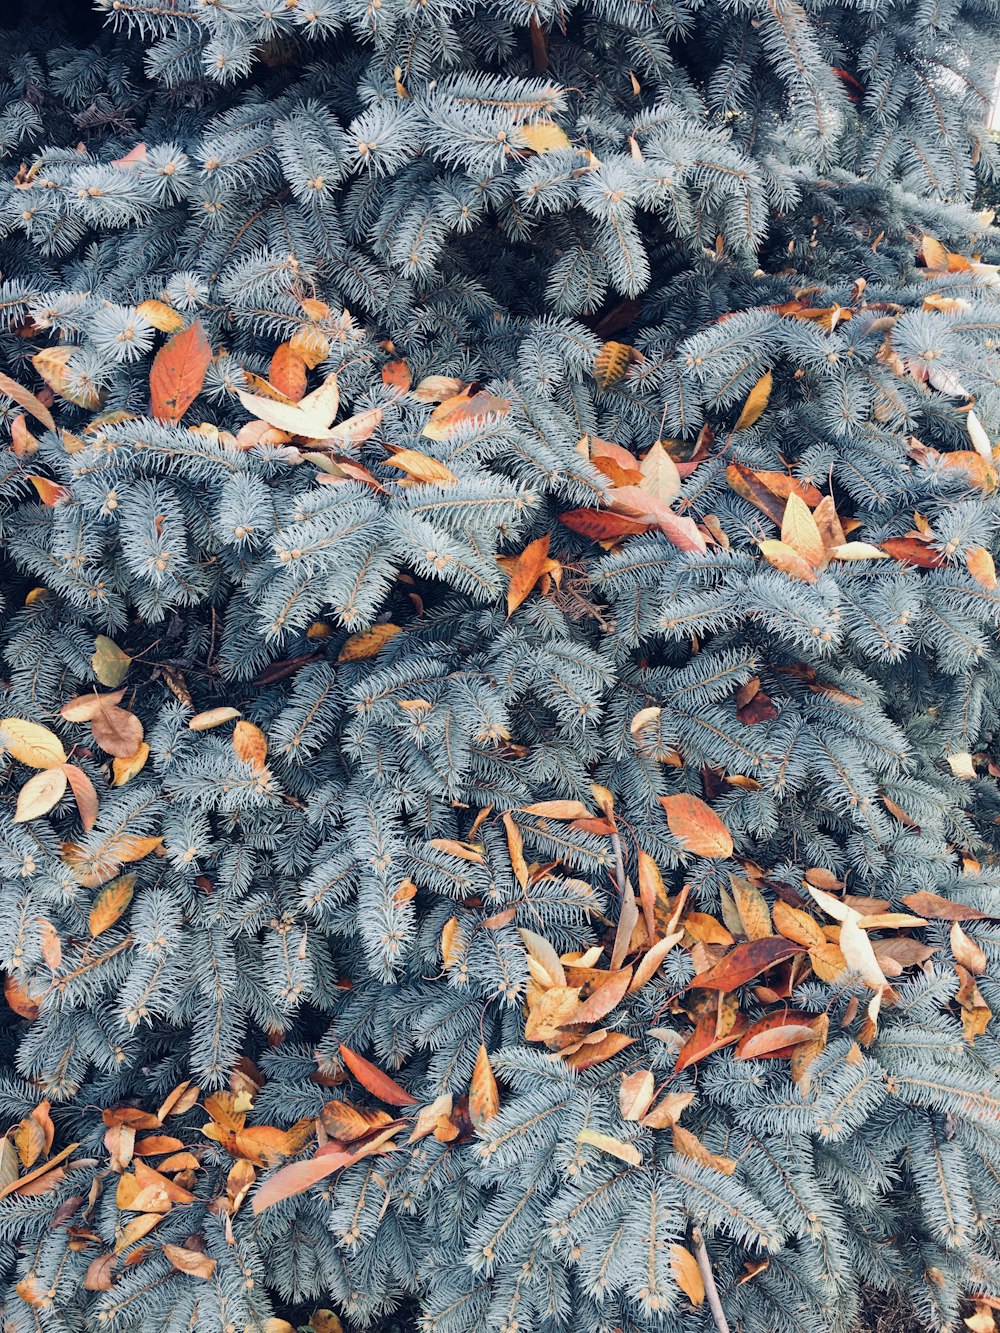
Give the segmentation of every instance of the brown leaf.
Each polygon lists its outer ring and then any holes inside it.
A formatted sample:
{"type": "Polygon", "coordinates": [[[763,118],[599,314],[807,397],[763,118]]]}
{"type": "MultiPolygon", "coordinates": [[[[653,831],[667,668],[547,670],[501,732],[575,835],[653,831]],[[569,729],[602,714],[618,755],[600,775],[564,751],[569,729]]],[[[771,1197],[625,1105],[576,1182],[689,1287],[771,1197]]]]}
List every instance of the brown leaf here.
{"type": "Polygon", "coordinates": [[[656,921],[655,910],[657,903],[666,904],[667,894],[658,866],[653,858],[640,849],[638,855],[639,898],[648,940],[653,941],[656,936],[656,921]]]}
{"type": "Polygon", "coordinates": [[[767,371],[756,383],[749,396],[734,427],[734,430],[746,429],[757,421],[767,407],[773,387],[773,375],[772,371],[767,371]]]}
{"type": "Polygon", "coordinates": [[[656,496],[638,486],[619,486],[610,493],[609,501],[612,508],[630,517],[644,520],[647,524],[658,529],[681,551],[703,553],[708,549],[705,540],[692,519],[678,514],[656,496]]]}
{"type": "Polygon", "coordinates": [[[956,963],[955,970],[959,980],[959,986],[955,998],[961,1009],[961,1018],[965,1040],[970,1045],[974,1044],[975,1038],[984,1033],[993,1016],[978,988],[971,972],[961,965],[956,963]]]}
{"type": "Polygon", "coordinates": [[[737,1016],[731,1028],[723,1033],[718,1032],[714,1013],[699,1019],[694,1030],[680,1050],[674,1072],[679,1072],[714,1052],[738,1041],[748,1026],[748,1020],[741,1014],[737,1016]]]}
{"type": "Polygon", "coordinates": [[[608,980],[594,990],[587,1000],[580,1004],[569,1018],[558,1024],[560,1026],[597,1023],[616,1008],[628,991],[632,975],[632,967],[612,971],[608,976],[608,980]]]}
{"type": "Polygon", "coordinates": [[[911,564],[924,568],[938,568],[944,563],[944,558],[932,545],[920,539],[911,537],[889,538],[880,543],[882,549],[894,558],[903,563],[911,564]]]}
{"type": "Polygon", "coordinates": [[[634,975],[629,986],[629,992],[633,993],[637,991],[648,982],[659,968],[666,954],[683,939],[683,931],[676,931],[655,942],[641,958],[636,966],[634,975]]]}
{"type": "Polygon", "coordinates": [[[528,597],[544,570],[548,555],[550,536],[547,534],[528,544],[517,556],[511,574],[507,597],[507,612],[509,617],[528,597]]]}
{"type": "Polygon", "coordinates": [[[13,1135],[13,1143],[21,1163],[27,1170],[33,1167],[43,1153],[45,1145],[45,1134],[41,1125],[36,1119],[29,1115],[22,1120],[16,1128],[13,1135]]]}
{"type": "Polygon", "coordinates": [[[178,1115],[192,1108],[196,1104],[201,1090],[188,1079],[174,1088],[167,1096],[157,1112],[155,1117],[158,1123],[164,1120],[170,1115],[178,1115]]]}
{"type": "Polygon", "coordinates": [[[704,1282],[697,1261],[692,1253],[683,1246],[675,1243],[670,1245],[669,1250],[672,1276],[694,1306],[700,1306],[705,1298],[704,1282]]]}
{"type": "Polygon", "coordinates": [[[13,823],[27,822],[48,813],[58,802],[66,791],[67,783],[66,764],[57,768],[44,769],[33,776],[19,791],[13,823]]]}
{"type": "Polygon", "coordinates": [[[714,811],[700,798],[685,793],[658,798],[666,811],[668,825],[671,832],[681,843],[684,851],[699,856],[710,858],[727,858],[733,854],[733,843],[731,835],[714,811]]]}
{"type": "Polygon", "coordinates": [[[989,590],[997,589],[997,575],[994,561],[990,552],[983,547],[971,547],[966,553],[966,564],[969,571],[978,584],[989,590]]]}
{"type": "Polygon", "coordinates": [[[59,935],[54,925],[47,918],[38,918],[40,933],[42,959],[54,974],[62,963],[62,943],[59,935]]]}
{"type": "Polygon", "coordinates": [[[7,974],[4,983],[4,995],[9,1007],[21,1017],[31,1020],[37,1018],[40,1010],[38,1001],[31,998],[13,974],[7,974]]]}
{"type": "Polygon", "coordinates": [[[339,1048],[341,1058],[354,1077],[370,1092],[381,1100],[392,1105],[401,1106],[417,1104],[417,1099],[398,1084],[387,1074],[353,1051],[341,1044],[339,1048]]]}
{"type": "Polygon", "coordinates": [[[346,641],[337,658],[338,662],[347,662],[364,659],[376,655],[400,630],[400,626],[388,623],[375,625],[369,629],[350,636],[346,641]]]}
{"type": "Polygon", "coordinates": [[[103,705],[91,720],[91,727],[96,743],[110,755],[125,758],[133,756],[143,742],[143,727],[139,719],[132,713],[115,705],[103,705]]]}
{"type": "Polygon", "coordinates": [[[41,1165],[36,1167],[25,1175],[16,1180],[4,1185],[0,1190],[0,1200],[11,1194],[23,1192],[26,1186],[51,1172],[56,1168],[77,1149],[79,1143],[72,1143],[41,1165]]]}
{"type": "Polygon", "coordinates": [[[728,993],[772,967],[804,951],[802,946],[779,936],[770,936],[739,944],[718,963],[707,971],[695,976],[688,984],[688,988],[713,989],[728,993]]]}
{"type": "Polygon", "coordinates": [[[640,518],[629,517],[607,510],[581,508],[564,512],[559,515],[559,521],[573,531],[597,541],[617,541],[626,536],[644,532],[650,527],[650,523],[640,518]]]}
{"type": "Polygon", "coordinates": [[[103,707],[119,704],[125,693],[123,688],[111,694],[101,695],[95,691],[72,698],[60,708],[60,714],[65,720],[76,723],[81,722],[89,722],[103,707]]]}
{"type": "Polygon", "coordinates": [[[726,470],[726,480],[731,489],[743,498],[751,502],[776,524],[780,526],[782,522],[785,508],[784,499],[762,479],[763,474],[758,474],[744,465],[737,463],[730,463],[726,470]]]}
{"type": "Polygon", "coordinates": [[[499,1112],[499,1095],[496,1081],[485,1045],[481,1045],[478,1052],[471,1080],[469,1096],[469,1114],[474,1126],[479,1130],[499,1112]]]}
{"type": "Polygon", "coordinates": [[[176,1271],[208,1281],[214,1275],[217,1261],[201,1251],[180,1245],[166,1243],[162,1246],[164,1253],[176,1271]]]}
{"type": "Polygon", "coordinates": [[[702,1165],[728,1175],[734,1172],[737,1164],[734,1160],[713,1153],[690,1131],[675,1123],[672,1128],[674,1150],[681,1155],[689,1157],[702,1165]]]}
{"type": "Polygon", "coordinates": [[[512,869],[519,884],[522,888],[526,887],[529,881],[529,874],[523,851],[523,840],[519,829],[511,814],[508,810],[502,814],[502,821],[504,825],[512,869]]]}
{"type": "Polygon", "coordinates": [[[776,1014],[770,1014],[754,1023],[742,1036],[736,1047],[735,1058],[744,1060],[786,1054],[788,1048],[815,1039],[816,1033],[810,1024],[811,1016],[784,1011],[776,1014]]]}
{"type": "Polygon", "coordinates": [[[173,335],[155,355],[150,375],[151,414],[160,422],[178,422],[201,390],[212,355],[202,323],[197,320],[187,328],[173,335]]]}
{"type": "Polygon", "coordinates": [[[88,920],[88,927],[92,938],[96,938],[107,930],[119,920],[131,901],[137,876],[135,872],[131,872],[108,883],[96,897],[91,907],[88,920]]]}
{"type": "Polygon", "coordinates": [[[462,860],[476,864],[484,864],[484,858],[481,848],[477,845],[446,838],[428,839],[427,845],[436,849],[457,857],[462,860]]]}
{"type": "Polygon", "coordinates": [[[944,898],[925,890],[902,896],[902,902],[918,915],[926,918],[949,921],[958,921],[998,919],[996,914],[981,911],[976,908],[944,898]]]}
{"type": "Polygon", "coordinates": [[[743,927],[743,932],[751,941],[773,935],[770,910],[762,893],[745,879],[735,875],[730,875],[730,884],[737,911],[743,927]]]}
{"type": "Polygon", "coordinates": [[[112,1277],[114,1261],[114,1256],[110,1252],[96,1256],[87,1268],[83,1281],[83,1289],[87,1291],[102,1291],[111,1290],[113,1284],[112,1277]]]}

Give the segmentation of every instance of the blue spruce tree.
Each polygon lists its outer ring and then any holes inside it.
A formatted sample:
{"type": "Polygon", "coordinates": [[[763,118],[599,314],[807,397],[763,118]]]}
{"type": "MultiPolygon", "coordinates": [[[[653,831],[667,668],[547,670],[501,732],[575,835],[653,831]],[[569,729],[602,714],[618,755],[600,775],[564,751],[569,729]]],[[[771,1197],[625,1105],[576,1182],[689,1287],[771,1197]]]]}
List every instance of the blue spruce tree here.
{"type": "Polygon", "coordinates": [[[982,123],[997,52],[994,0],[800,5],[789,0],[483,0],[99,0],[95,14],[29,2],[5,44],[0,131],[0,510],[4,593],[0,714],[0,1113],[0,1318],[6,1333],[279,1333],[371,1328],[408,1311],[431,1333],[849,1333],[872,1289],[904,1300],[928,1330],[989,1329],[1000,1306],[1000,795],[1000,595],[994,563],[1000,516],[1000,232],[970,202],[998,165],[982,123]]]}

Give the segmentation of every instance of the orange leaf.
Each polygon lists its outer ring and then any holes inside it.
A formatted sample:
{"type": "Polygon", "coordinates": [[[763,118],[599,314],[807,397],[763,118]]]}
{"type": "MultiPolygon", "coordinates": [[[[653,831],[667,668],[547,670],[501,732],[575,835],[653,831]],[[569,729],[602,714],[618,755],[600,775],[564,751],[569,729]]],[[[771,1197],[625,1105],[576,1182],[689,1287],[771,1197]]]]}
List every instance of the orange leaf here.
{"type": "Polygon", "coordinates": [[[966,564],[970,573],[979,584],[989,590],[997,588],[997,575],[994,561],[990,552],[983,547],[973,547],[966,552],[966,564]]]}
{"type": "Polygon", "coordinates": [[[319,1118],[323,1128],[329,1136],[343,1144],[350,1144],[368,1134],[374,1129],[379,1129],[391,1123],[392,1117],[385,1111],[355,1106],[343,1099],[334,1099],[323,1104],[319,1118]]]}
{"type": "Polygon", "coordinates": [[[381,376],[383,382],[386,386],[398,389],[404,393],[411,387],[412,379],[410,370],[405,360],[397,358],[388,362],[382,367],[381,376]]]}
{"type": "Polygon", "coordinates": [[[761,552],[767,562],[780,572],[791,578],[810,583],[816,582],[816,574],[812,566],[792,547],[781,541],[771,539],[758,542],[761,552]]]}
{"type": "Polygon", "coordinates": [[[581,802],[574,800],[553,800],[538,802],[522,808],[522,812],[538,816],[560,820],[572,820],[590,817],[590,813],[581,802]]]}
{"type": "Polygon", "coordinates": [[[68,781],[78,808],[84,830],[88,831],[94,827],[98,812],[98,796],[92,781],[83,770],[75,765],[67,764],[63,770],[68,781]]]}
{"type": "Polygon", "coordinates": [[[717,859],[726,858],[732,855],[734,847],[731,835],[714,811],[701,799],[689,794],[683,793],[659,798],[666,812],[668,825],[671,832],[681,843],[685,851],[698,856],[717,859]]]}
{"type": "Polygon", "coordinates": [[[398,449],[386,461],[387,465],[399,468],[415,480],[425,483],[450,484],[457,482],[457,477],[448,467],[434,458],[411,449],[398,449]]]}
{"type": "Polygon", "coordinates": [[[547,561],[550,536],[546,534],[528,544],[515,560],[507,596],[508,618],[525,601],[543,572],[547,561]]]}
{"type": "Polygon", "coordinates": [[[479,1129],[499,1112],[499,1096],[496,1082],[485,1045],[481,1045],[478,1052],[472,1076],[469,1095],[469,1114],[474,1126],[479,1129]]]}
{"type": "Polygon", "coordinates": [[[151,413],[158,421],[175,422],[180,420],[201,389],[211,358],[211,350],[201,321],[196,321],[187,328],[172,336],[155,356],[150,375],[151,413]]]}
{"type": "Polygon", "coordinates": [[[748,1026],[748,1021],[742,1014],[738,1015],[732,1027],[725,1033],[718,1033],[715,1015],[713,1013],[700,1018],[695,1028],[680,1050],[674,1072],[679,1072],[714,1052],[738,1041],[748,1026]]]}
{"type": "Polygon", "coordinates": [[[242,720],[235,725],[232,740],[234,751],[240,760],[251,765],[256,772],[262,771],[266,760],[268,748],[267,738],[261,729],[252,723],[242,720]]]}
{"type": "Polygon", "coordinates": [[[489,415],[501,416],[510,411],[510,401],[482,391],[470,395],[461,393],[447,399],[435,408],[421,433],[426,439],[445,440],[453,429],[489,415]]]}
{"type": "Polygon", "coordinates": [[[166,1243],[163,1246],[163,1251],[175,1269],[185,1274],[206,1280],[211,1279],[216,1267],[216,1260],[197,1250],[178,1245],[166,1243]]]}
{"type": "Polygon", "coordinates": [[[400,626],[388,623],[375,625],[368,630],[349,636],[337,658],[337,662],[349,662],[374,656],[393,637],[400,632],[400,626]]]}
{"type": "Polygon", "coordinates": [[[43,505],[53,507],[70,494],[68,488],[57,483],[48,478],[33,474],[27,474],[27,480],[31,482],[43,505]]]}
{"type": "Polygon", "coordinates": [[[529,874],[523,851],[523,840],[519,829],[510,812],[503,812],[502,819],[506,833],[509,854],[513,871],[518,882],[522,888],[528,886],[529,874]]]}
{"type": "Polygon", "coordinates": [[[558,1023],[559,1027],[581,1024],[593,1024],[598,1022],[617,1007],[628,991],[632,975],[632,967],[626,967],[610,973],[606,982],[593,991],[589,998],[570,1014],[568,1018],[558,1023]]]}
{"type": "Polygon", "coordinates": [[[374,1138],[359,1146],[345,1149],[331,1144],[320,1150],[314,1158],[308,1161],[289,1164],[272,1175],[257,1191],[252,1202],[252,1209],[255,1215],[278,1202],[301,1193],[315,1184],[342,1169],[378,1152],[398,1130],[398,1126],[394,1124],[379,1132],[374,1138]]]}
{"type": "Polygon", "coordinates": [[[134,871],[114,880],[103,888],[94,901],[89,914],[88,927],[92,938],[96,938],[119,920],[131,901],[137,876],[134,871]]]}
{"type": "Polygon", "coordinates": [[[690,1251],[680,1244],[672,1244],[669,1248],[671,1271],[675,1281],[696,1307],[702,1304],[705,1298],[704,1282],[697,1261],[690,1251]]]}
{"type": "Polygon", "coordinates": [[[269,370],[269,381],[273,387],[293,402],[299,402],[305,393],[307,380],[305,362],[291,347],[286,341],[277,348],[271,360],[269,370]]]}
{"type": "Polygon", "coordinates": [[[582,1047],[565,1058],[565,1064],[578,1072],[582,1072],[612,1058],[621,1051],[635,1042],[635,1038],[619,1032],[608,1032],[596,1042],[582,1047]]]}
{"type": "Polygon", "coordinates": [[[353,1051],[341,1044],[339,1050],[343,1062],[362,1086],[381,1100],[392,1105],[401,1106],[417,1104],[417,1099],[398,1084],[386,1073],[353,1051]]]}
{"type": "Polygon", "coordinates": [[[995,913],[983,912],[976,908],[941,897],[924,890],[902,896],[902,902],[914,912],[926,918],[948,921],[999,919],[995,913]]]}
{"type": "Polygon", "coordinates": [[[784,1055],[787,1048],[815,1038],[817,1034],[810,1024],[810,1016],[784,1011],[769,1015],[753,1024],[744,1034],[738,1043],[734,1054],[737,1059],[759,1058],[770,1055],[784,1055]]]}
{"type": "Polygon", "coordinates": [[[804,952],[803,946],[779,936],[770,936],[736,945],[734,949],[710,969],[694,977],[688,984],[689,988],[715,989],[728,993],[780,962],[804,952]]]}

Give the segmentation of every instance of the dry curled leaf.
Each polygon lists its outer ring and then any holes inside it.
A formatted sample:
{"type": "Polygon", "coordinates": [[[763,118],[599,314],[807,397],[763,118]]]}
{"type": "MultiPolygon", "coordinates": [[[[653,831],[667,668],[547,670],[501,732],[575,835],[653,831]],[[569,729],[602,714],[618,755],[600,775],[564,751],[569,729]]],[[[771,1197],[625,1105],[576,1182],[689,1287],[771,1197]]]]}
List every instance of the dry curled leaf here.
{"type": "Polygon", "coordinates": [[[212,729],[240,717],[239,710],[229,706],[220,706],[196,714],[188,721],[188,727],[191,731],[198,732],[212,729]]]}

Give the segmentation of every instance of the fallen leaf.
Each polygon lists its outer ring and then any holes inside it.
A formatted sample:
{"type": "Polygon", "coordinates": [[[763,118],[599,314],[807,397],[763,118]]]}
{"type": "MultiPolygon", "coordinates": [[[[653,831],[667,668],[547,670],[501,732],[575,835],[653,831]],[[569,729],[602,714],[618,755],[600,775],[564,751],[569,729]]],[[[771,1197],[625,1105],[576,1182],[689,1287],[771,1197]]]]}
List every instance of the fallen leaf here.
{"type": "Polygon", "coordinates": [[[528,954],[529,968],[533,962],[532,974],[542,985],[566,987],[566,974],[561,960],[554,947],[540,935],[525,928],[520,928],[518,932],[528,954]],[[539,978],[536,968],[541,973],[539,978]]]}
{"type": "Polygon", "coordinates": [[[396,467],[406,472],[408,476],[419,482],[450,485],[456,483],[458,479],[450,469],[438,460],[414,450],[406,449],[398,449],[385,461],[386,465],[396,467]]]}
{"type": "Polygon", "coordinates": [[[280,1169],[267,1179],[256,1192],[252,1202],[252,1211],[257,1215],[275,1203],[304,1192],[308,1188],[344,1168],[380,1151],[400,1129],[394,1124],[379,1131],[367,1141],[344,1149],[332,1144],[320,1150],[314,1158],[307,1161],[292,1163],[280,1169]]]}
{"type": "Polygon", "coordinates": [[[758,542],[763,558],[778,571],[793,579],[809,583],[815,583],[817,576],[814,567],[794,549],[782,541],[769,539],[758,542]]]}
{"type": "Polygon", "coordinates": [[[693,1091],[683,1093],[668,1093],[650,1110],[642,1117],[641,1122],[644,1127],[653,1130],[671,1128],[676,1124],[684,1110],[691,1104],[695,1096],[693,1091]]]}
{"type": "Polygon", "coordinates": [[[110,755],[122,758],[128,758],[134,755],[143,741],[143,730],[142,723],[136,715],[116,705],[104,705],[96,712],[90,723],[96,743],[110,755]]]}
{"type": "Polygon", "coordinates": [[[716,859],[726,858],[732,855],[734,849],[731,835],[714,811],[701,799],[689,794],[683,793],[659,798],[666,812],[668,825],[672,834],[681,842],[684,851],[694,855],[716,859]]]}
{"type": "Polygon", "coordinates": [[[478,1052],[471,1080],[469,1098],[469,1116],[475,1128],[480,1129],[499,1112],[499,1095],[496,1081],[485,1045],[481,1045],[478,1052]]]}
{"type": "Polygon", "coordinates": [[[189,730],[197,732],[213,729],[241,716],[239,710],[229,706],[220,706],[196,714],[189,720],[188,725],[189,730]]]}
{"type": "Polygon", "coordinates": [[[734,431],[745,429],[754,424],[763,413],[767,406],[770,398],[773,386],[773,375],[772,371],[767,371],[754,385],[734,427],[734,431]]]}
{"type": "Polygon", "coordinates": [[[950,936],[951,949],[956,962],[960,964],[973,974],[980,974],[986,971],[987,965],[987,956],[980,946],[965,933],[961,928],[958,921],[954,921],[951,927],[950,936]]]}
{"type": "Polygon", "coordinates": [[[460,393],[443,401],[434,410],[421,432],[425,438],[439,441],[447,439],[456,428],[478,421],[488,416],[501,416],[508,413],[511,405],[509,400],[481,391],[469,395],[460,393]]]}
{"type": "Polygon", "coordinates": [[[62,743],[56,734],[42,725],[12,717],[0,720],[0,746],[17,760],[29,767],[45,770],[58,768],[67,762],[67,757],[62,743]]]}
{"type": "Polygon", "coordinates": [[[818,569],[824,562],[826,555],[824,544],[819,528],[813,515],[809,508],[797,494],[791,493],[788,498],[782,520],[781,535],[781,543],[789,547],[814,569],[818,569]]]}
{"type": "Polygon", "coordinates": [[[925,890],[902,896],[902,902],[914,912],[926,918],[949,921],[1000,919],[1000,914],[988,913],[967,905],[950,900],[925,890]]]}
{"type": "Polygon", "coordinates": [[[804,1014],[798,1015],[787,1012],[769,1015],[753,1024],[743,1035],[737,1045],[734,1054],[737,1059],[750,1059],[785,1053],[787,1048],[816,1039],[816,1033],[809,1020],[810,1016],[804,1014]]]}
{"type": "Polygon", "coordinates": [[[67,401],[90,410],[100,407],[102,399],[100,393],[84,376],[70,377],[69,362],[78,349],[74,346],[64,345],[44,348],[31,357],[32,364],[49,387],[67,401]]]}
{"type": "Polygon", "coordinates": [[[341,1044],[339,1048],[341,1058],[354,1077],[370,1092],[381,1100],[391,1105],[401,1106],[417,1104],[417,1099],[398,1084],[387,1074],[353,1051],[341,1044]]]}
{"type": "MultiPolygon", "coordinates": [[[[84,830],[88,831],[94,827],[99,809],[99,802],[96,788],[87,774],[76,765],[66,764],[61,771],[65,774],[76,802],[84,830]]],[[[50,772],[57,772],[61,770],[50,770],[50,772]]]]}
{"type": "Polygon", "coordinates": [[[287,341],[277,348],[271,359],[268,375],[269,380],[273,387],[293,402],[301,400],[305,392],[307,382],[306,363],[293,349],[287,341]]]}
{"type": "Polygon", "coordinates": [[[369,629],[353,635],[346,640],[337,658],[338,662],[347,662],[364,659],[376,655],[400,630],[399,626],[389,623],[375,625],[369,629]]]}
{"type": "Polygon", "coordinates": [[[514,144],[538,154],[543,154],[553,151],[570,147],[570,142],[564,131],[552,119],[540,118],[518,125],[511,140],[514,144]]]}
{"type": "Polygon", "coordinates": [[[507,596],[507,608],[508,618],[526,600],[543,572],[548,558],[549,533],[528,544],[516,557],[511,575],[507,596]]]}
{"type": "Polygon", "coordinates": [[[45,769],[35,774],[19,791],[13,823],[23,823],[42,816],[50,811],[58,802],[66,791],[67,783],[66,765],[55,768],[45,769]]]}
{"type": "Polygon", "coordinates": [[[764,938],[737,944],[734,949],[710,969],[695,976],[688,984],[688,988],[714,989],[728,993],[772,967],[804,951],[802,946],[779,936],[769,936],[764,938]]]}
{"type": "Polygon", "coordinates": [[[655,1078],[650,1069],[636,1071],[628,1075],[622,1075],[619,1091],[619,1109],[624,1120],[640,1122],[649,1108],[655,1092],[655,1078]]]}
{"type": "Polygon", "coordinates": [[[119,756],[114,757],[112,762],[113,784],[117,786],[123,785],[138,774],[144,767],[149,757],[150,747],[144,740],[133,755],[123,757],[119,756]]]}
{"type": "Polygon", "coordinates": [[[212,355],[202,323],[197,319],[187,328],[173,335],[155,355],[150,374],[151,414],[159,421],[178,423],[201,390],[212,355]]]}
{"type": "Polygon", "coordinates": [[[695,1257],[684,1246],[674,1243],[669,1248],[671,1271],[674,1279],[695,1307],[700,1306],[705,1298],[704,1282],[695,1257]]]}
{"type": "Polygon", "coordinates": [[[216,1260],[203,1252],[180,1245],[165,1243],[162,1249],[176,1271],[208,1281],[213,1275],[216,1267],[216,1260]]]}
{"type": "Polygon", "coordinates": [[[43,505],[51,507],[57,504],[68,496],[71,492],[66,487],[59,484],[46,477],[33,474],[26,474],[28,480],[33,486],[43,505]]]}
{"type": "Polygon", "coordinates": [[[732,1159],[712,1153],[693,1133],[678,1124],[673,1124],[672,1133],[674,1150],[681,1155],[688,1157],[702,1165],[730,1176],[735,1170],[737,1163],[732,1159]]]}
{"type": "Polygon", "coordinates": [[[594,1147],[632,1166],[637,1167],[641,1164],[641,1156],[638,1149],[634,1143],[624,1141],[588,1128],[583,1128],[577,1135],[577,1142],[594,1147]]]}
{"type": "Polygon", "coordinates": [[[261,772],[265,765],[268,749],[267,737],[261,729],[254,724],[241,719],[236,724],[233,733],[232,742],[235,753],[241,761],[247,763],[257,772],[261,772]]]}
{"type": "Polygon", "coordinates": [[[54,419],[48,408],[29,390],[22,386],[5,374],[0,371],[0,394],[11,399],[33,416],[44,426],[50,430],[55,431],[56,427],[54,419]]]}
{"type": "Polygon", "coordinates": [[[157,300],[147,300],[141,302],[135,307],[137,312],[146,322],[161,332],[172,334],[183,328],[184,320],[180,312],[164,302],[157,300]]]}
{"type": "Polygon", "coordinates": [[[979,585],[989,590],[997,589],[997,575],[994,561],[990,552],[982,547],[972,547],[966,551],[966,564],[970,574],[979,585]]]}
{"type": "Polygon", "coordinates": [[[651,524],[641,518],[630,517],[607,510],[581,508],[563,512],[559,516],[558,520],[573,531],[597,541],[617,541],[626,536],[646,532],[651,524]]]}
{"type": "Polygon", "coordinates": [[[127,673],[132,661],[131,657],[109,638],[104,635],[97,635],[94,640],[95,650],[91,660],[91,666],[99,683],[113,689],[120,685],[127,673]]]}
{"type": "Polygon", "coordinates": [[[118,921],[131,902],[137,877],[136,872],[131,872],[108,883],[96,897],[91,907],[88,920],[88,928],[92,938],[98,937],[118,921]]]}

